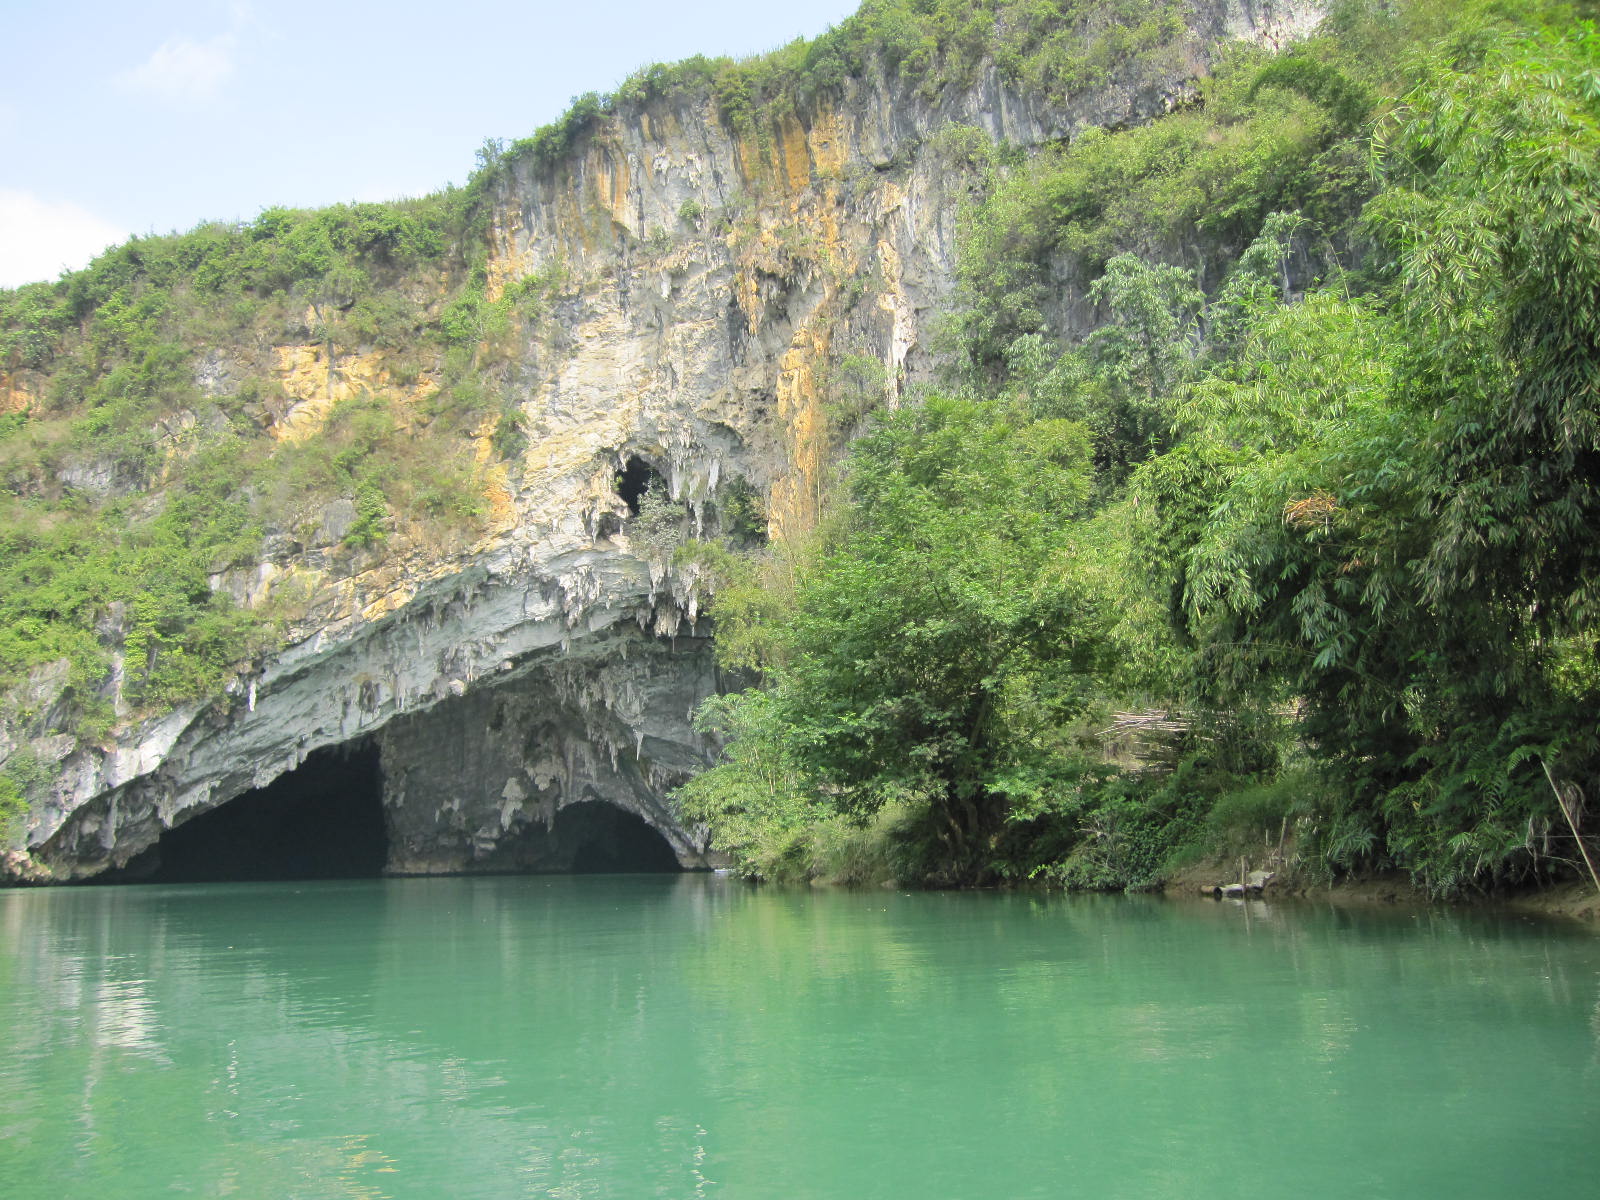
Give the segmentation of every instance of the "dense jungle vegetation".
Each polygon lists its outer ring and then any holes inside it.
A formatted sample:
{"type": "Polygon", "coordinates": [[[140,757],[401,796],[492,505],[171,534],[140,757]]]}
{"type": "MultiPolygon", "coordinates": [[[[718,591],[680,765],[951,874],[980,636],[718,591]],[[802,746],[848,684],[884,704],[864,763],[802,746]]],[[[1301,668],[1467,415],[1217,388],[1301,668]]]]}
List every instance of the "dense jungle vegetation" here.
{"type": "Polygon", "coordinates": [[[1396,866],[1439,895],[1577,870],[1583,805],[1600,765],[1597,521],[1600,477],[1600,34],[1564,5],[1342,4],[1316,37],[1275,58],[1240,50],[1205,81],[1196,104],[1143,128],[1093,133],[1025,161],[956,130],[950,144],[981,181],[964,221],[963,303],[948,327],[948,385],[882,418],[851,447],[833,513],[810,545],[784,547],[724,592],[717,610],[725,655],[763,672],[762,687],[714,702],[702,719],[728,739],[728,761],[696,779],[680,798],[752,875],[957,883],[1028,878],[1087,888],[1150,887],[1187,857],[1230,852],[1323,874],[1396,866]],[[1077,342],[1050,337],[1063,288],[1077,274],[1102,323],[1077,342]]]}
{"type": "MultiPolygon", "coordinates": [[[[958,305],[943,324],[944,383],[858,425],[822,523],[809,537],[717,560],[719,653],[761,682],[701,713],[727,753],[677,799],[749,875],[964,884],[1026,878],[1080,888],[1148,887],[1197,854],[1288,860],[1321,875],[1397,866],[1438,894],[1537,880],[1576,869],[1584,807],[1599,770],[1600,362],[1600,41],[1585,6],[1522,0],[1347,0],[1312,38],[1279,54],[1234,46],[1188,102],[1147,126],[1094,132],[1030,155],[951,127],[937,149],[966,180],[958,305]]],[[[784,115],[804,117],[851,78],[881,70],[930,100],[993,61],[1007,79],[1057,101],[1174,54],[1183,5],[1098,0],[870,0],[838,29],[752,60],[701,59],[646,69],[521,143],[486,145],[470,184],[420,201],[265,213],[251,223],[134,240],[79,272],[0,295],[0,681],[10,718],[94,742],[117,720],[216,691],[240,662],[271,651],[298,617],[292,602],[247,610],[212,581],[287,542],[347,563],[416,543],[460,541],[482,517],[481,437],[508,463],[521,447],[505,331],[537,324],[562,280],[535,278],[491,301],[485,273],[485,192],[519,160],[553,165],[619,107],[677,94],[706,95],[727,127],[759,134],[784,115]],[[423,378],[438,386],[414,409],[363,392],[340,400],[315,438],[275,441],[262,432],[292,405],[272,350],[290,343],[319,347],[323,364],[384,349],[399,387],[423,378]],[[39,665],[66,662],[71,685],[54,712],[26,711],[39,665]],[[254,370],[208,369],[207,346],[257,345],[254,370]]],[[[38,782],[40,764],[14,754],[0,773],[0,824],[38,782]]]]}

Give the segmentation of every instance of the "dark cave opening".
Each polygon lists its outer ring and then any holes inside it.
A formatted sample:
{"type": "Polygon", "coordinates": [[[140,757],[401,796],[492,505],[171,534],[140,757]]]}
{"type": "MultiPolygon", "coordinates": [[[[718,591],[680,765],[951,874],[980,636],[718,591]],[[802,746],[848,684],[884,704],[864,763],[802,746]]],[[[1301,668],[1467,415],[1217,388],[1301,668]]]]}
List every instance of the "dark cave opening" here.
{"type": "Polygon", "coordinates": [[[627,505],[631,516],[640,516],[642,498],[661,478],[658,472],[646,462],[637,456],[630,456],[622,471],[618,473],[615,484],[617,492],[627,505]]]}
{"type": "Polygon", "coordinates": [[[568,871],[574,874],[658,873],[678,872],[683,869],[672,847],[663,836],[638,815],[602,801],[583,801],[564,808],[557,815],[551,834],[554,843],[572,852],[568,871]]]}
{"type": "Polygon", "coordinates": [[[387,858],[387,839],[382,802],[382,780],[379,751],[375,744],[325,748],[311,753],[301,765],[263,788],[253,789],[162,834],[156,848],[159,864],[146,878],[153,882],[203,882],[372,878],[382,874],[387,858]]]}

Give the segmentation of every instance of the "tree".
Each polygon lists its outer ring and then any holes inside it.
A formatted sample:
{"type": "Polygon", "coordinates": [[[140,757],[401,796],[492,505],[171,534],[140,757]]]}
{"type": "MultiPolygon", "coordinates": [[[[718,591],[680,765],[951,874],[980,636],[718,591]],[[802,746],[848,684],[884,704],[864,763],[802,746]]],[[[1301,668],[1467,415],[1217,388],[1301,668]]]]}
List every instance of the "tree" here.
{"type": "Polygon", "coordinates": [[[1083,695],[1061,681],[1088,666],[1101,644],[1085,621],[1065,612],[1048,570],[1067,548],[1066,531],[1089,495],[1088,437],[1081,426],[1060,420],[1014,423],[991,404],[934,397],[892,415],[854,446],[849,463],[850,518],[799,589],[783,653],[761,692],[725,701],[721,717],[735,737],[731,760],[690,786],[714,826],[735,824],[769,801],[769,781],[755,778],[748,744],[781,745],[792,803],[865,821],[891,804],[919,813],[919,833],[935,846],[933,874],[952,882],[983,877],[991,843],[1007,812],[1007,782],[1030,751],[1030,719],[1056,723],[1082,705],[1083,695]]]}
{"type": "Polygon", "coordinates": [[[1418,412],[1436,412],[1430,446],[1438,476],[1432,503],[1438,522],[1426,565],[1429,593],[1454,605],[1492,603],[1528,606],[1545,630],[1591,627],[1600,613],[1600,545],[1591,534],[1600,515],[1600,230],[1600,33],[1587,21],[1565,32],[1508,39],[1489,48],[1481,65],[1465,68],[1443,61],[1405,98],[1377,147],[1388,188],[1370,210],[1369,221],[1385,238],[1396,265],[1399,304],[1411,348],[1404,388],[1418,412]]]}
{"type": "Polygon", "coordinates": [[[1585,24],[1560,35],[1525,35],[1480,45],[1481,59],[1436,62],[1404,100],[1379,145],[1386,187],[1366,213],[1393,274],[1380,306],[1318,293],[1295,308],[1249,307],[1235,359],[1213,368],[1181,410],[1186,442],[1141,476],[1168,508],[1170,545],[1180,546],[1185,621],[1210,676],[1303,702],[1303,732],[1320,756],[1341,769],[1347,796],[1322,827],[1330,860],[1398,862],[1439,892],[1523,876],[1548,864],[1558,837],[1554,797],[1540,765],[1592,792],[1600,757],[1593,712],[1600,688],[1594,661],[1600,553],[1590,533],[1600,515],[1600,168],[1600,38],[1585,24]],[[1198,505],[1195,484],[1212,490],[1198,505]]]}
{"type": "Polygon", "coordinates": [[[1089,297],[1107,309],[1107,320],[1086,339],[1083,350],[1096,372],[1110,383],[1116,402],[1112,439],[1126,457],[1124,462],[1135,462],[1165,445],[1169,431],[1169,416],[1164,406],[1186,376],[1200,348],[1204,299],[1190,270],[1164,264],[1151,264],[1132,254],[1121,254],[1107,262],[1105,273],[1089,288],[1089,297]]]}

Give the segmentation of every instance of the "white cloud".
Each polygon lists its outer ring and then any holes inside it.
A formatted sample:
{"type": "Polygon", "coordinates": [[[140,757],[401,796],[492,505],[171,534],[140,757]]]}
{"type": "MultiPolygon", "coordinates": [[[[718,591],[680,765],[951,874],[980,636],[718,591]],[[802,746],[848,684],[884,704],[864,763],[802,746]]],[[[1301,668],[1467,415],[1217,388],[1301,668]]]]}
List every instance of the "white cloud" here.
{"type": "Polygon", "coordinates": [[[73,204],[47,202],[28,192],[0,188],[0,287],[13,287],[24,283],[55,278],[62,270],[79,268],[105,248],[126,239],[129,233],[73,204]]]}
{"type": "Polygon", "coordinates": [[[117,76],[116,82],[129,90],[180,103],[206,100],[214,96],[234,71],[238,39],[234,33],[224,33],[204,41],[177,37],[164,43],[142,64],[117,76]]]}

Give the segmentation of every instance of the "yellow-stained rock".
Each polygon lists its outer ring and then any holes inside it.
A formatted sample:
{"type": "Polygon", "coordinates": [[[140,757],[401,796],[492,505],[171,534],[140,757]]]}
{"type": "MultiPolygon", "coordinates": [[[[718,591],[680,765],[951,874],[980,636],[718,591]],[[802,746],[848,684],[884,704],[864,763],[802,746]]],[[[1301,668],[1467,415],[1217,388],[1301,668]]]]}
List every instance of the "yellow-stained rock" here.
{"type": "Polygon", "coordinates": [[[595,155],[594,170],[596,198],[608,214],[614,226],[635,235],[642,232],[635,227],[637,223],[629,205],[631,174],[626,157],[619,153],[607,152],[595,155]]]}
{"type": "Polygon", "coordinates": [[[815,116],[807,137],[813,170],[821,177],[834,177],[842,173],[848,163],[851,152],[850,127],[843,114],[836,109],[830,109],[815,116]]]}
{"type": "Polygon", "coordinates": [[[486,265],[485,295],[489,301],[496,302],[502,297],[507,287],[530,274],[533,268],[533,257],[522,215],[519,209],[510,208],[498,211],[490,229],[489,238],[490,247],[486,265]]]}
{"type": "Polygon", "coordinates": [[[827,359],[831,332],[826,322],[814,320],[797,328],[793,341],[781,361],[777,392],[777,413],[785,435],[788,475],[773,481],[769,512],[769,534],[775,541],[798,535],[814,527],[819,512],[828,446],[828,424],[817,379],[817,367],[827,359]]]}
{"type": "Polygon", "coordinates": [[[272,425],[270,433],[280,441],[301,442],[323,430],[335,404],[362,394],[386,397],[413,406],[437,391],[437,382],[426,373],[409,387],[396,384],[381,352],[337,354],[330,360],[325,344],[279,346],[274,348],[274,365],[282,388],[294,402],[286,414],[272,425]]]}
{"type": "Polygon", "coordinates": [[[13,372],[0,373],[0,414],[29,411],[34,405],[34,396],[13,372]]]}

